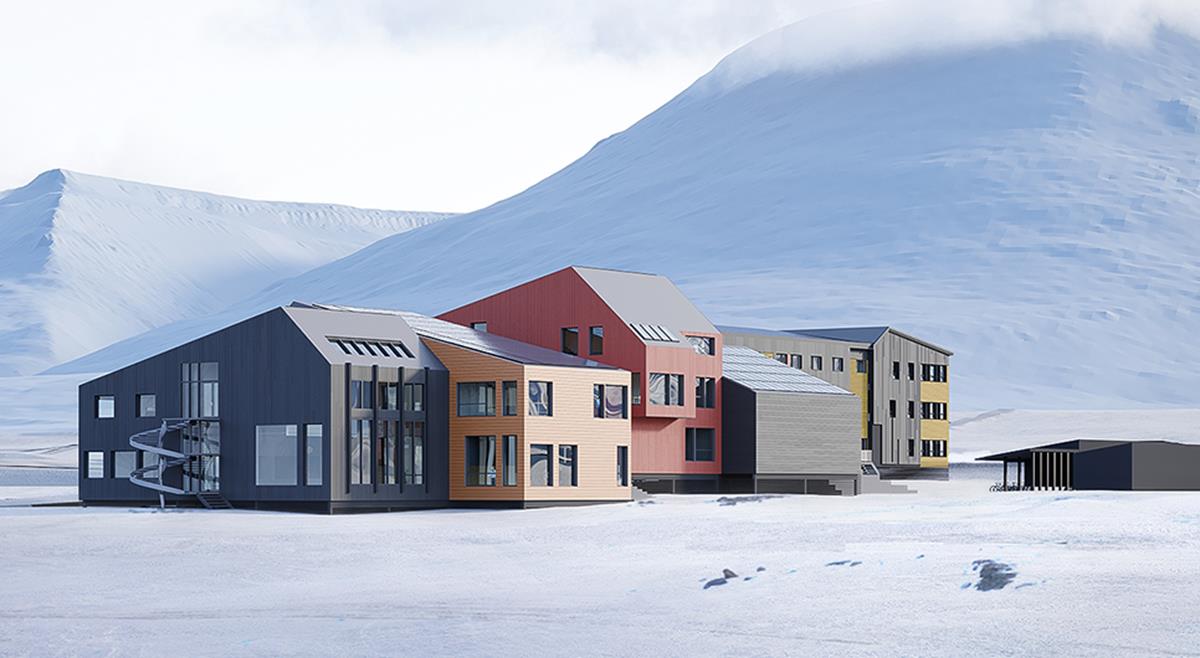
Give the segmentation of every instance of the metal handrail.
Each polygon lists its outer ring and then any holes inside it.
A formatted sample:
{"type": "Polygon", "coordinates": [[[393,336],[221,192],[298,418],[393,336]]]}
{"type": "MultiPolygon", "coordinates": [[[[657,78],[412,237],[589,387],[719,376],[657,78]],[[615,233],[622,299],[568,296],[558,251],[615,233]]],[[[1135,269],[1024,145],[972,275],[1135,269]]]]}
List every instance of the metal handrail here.
{"type": "Polygon", "coordinates": [[[129,438],[130,446],[141,451],[158,455],[158,464],[140,467],[129,474],[129,481],[137,486],[159,492],[160,509],[166,506],[163,494],[182,495],[188,493],[182,489],[165,485],[161,481],[166,468],[182,465],[191,457],[185,453],[164,448],[163,443],[166,434],[185,428],[194,418],[163,418],[159,427],[136,433],[129,438]],[[152,471],[157,471],[157,481],[148,481],[145,476],[152,471]],[[155,439],[154,443],[148,442],[151,437],[155,439]]]}

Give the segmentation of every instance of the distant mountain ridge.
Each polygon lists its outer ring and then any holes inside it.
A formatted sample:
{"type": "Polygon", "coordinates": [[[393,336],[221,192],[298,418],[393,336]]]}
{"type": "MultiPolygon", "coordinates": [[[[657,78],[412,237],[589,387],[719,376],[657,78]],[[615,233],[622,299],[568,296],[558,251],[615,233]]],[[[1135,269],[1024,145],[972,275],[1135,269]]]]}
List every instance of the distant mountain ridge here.
{"type": "MultiPolygon", "coordinates": [[[[890,325],[952,349],[952,402],[958,408],[1179,405],[1200,403],[1200,353],[1187,347],[1200,319],[1200,140],[1198,132],[1200,43],[1162,29],[1146,44],[1108,43],[1087,38],[1051,39],[906,56],[826,71],[777,68],[727,84],[744,53],[734,53],[709,75],[627,130],[602,141],[577,161],[522,193],[487,208],[372,244],[357,253],[277,284],[216,316],[171,325],[55,369],[80,372],[112,368],[261,309],[296,299],[436,313],[567,265],[582,264],[652,271],[669,276],[717,323],[768,327],[890,325]]],[[[769,38],[805,39],[813,27],[799,24],[769,38]]]]}
{"type": "Polygon", "coordinates": [[[449,214],[359,209],[335,205],[255,201],[112,179],[58,169],[45,172],[25,186],[0,193],[0,375],[29,374],[177,319],[211,314],[279,279],[299,273],[348,254],[375,240],[445,219],[449,214]]]}

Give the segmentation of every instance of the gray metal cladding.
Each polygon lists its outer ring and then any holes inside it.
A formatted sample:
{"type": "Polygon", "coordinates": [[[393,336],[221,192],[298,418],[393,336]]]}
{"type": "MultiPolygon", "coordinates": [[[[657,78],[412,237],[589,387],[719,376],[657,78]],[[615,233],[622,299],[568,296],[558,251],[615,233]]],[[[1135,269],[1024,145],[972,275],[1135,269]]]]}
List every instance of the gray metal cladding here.
{"type": "Polygon", "coordinates": [[[764,356],[758,351],[750,347],[727,345],[723,352],[723,376],[756,391],[771,391],[826,394],[852,396],[850,392],[800,370],[764,356]]]}
{"type": "Polygon", "coordinates": [[[772,332],[768,330],[754,330],[727,327],[722,329],[722,336],[727,350],[732,346],[747,347],[759,352],[797,354],[803,358],[802,371],[842,389],[850,389],[850,378],[854,367],[852,350],[870,346],[831,340],[802,337],[784,332],[772,332]],[[833,369],[833,361],[835,357],[842,359],[843,368],[840,372],[833,369]],[[821,356],[821,370],[813,369],[812,356],[821,356]]]}
{"type": "Polygon", "coordinates": [[[840,474],[854,476],[860,471],[860,421],[859,402],[856,396],[771,392],[758,392],[756,420],[756,472],[763,475],[784,474],[840,474]]]}

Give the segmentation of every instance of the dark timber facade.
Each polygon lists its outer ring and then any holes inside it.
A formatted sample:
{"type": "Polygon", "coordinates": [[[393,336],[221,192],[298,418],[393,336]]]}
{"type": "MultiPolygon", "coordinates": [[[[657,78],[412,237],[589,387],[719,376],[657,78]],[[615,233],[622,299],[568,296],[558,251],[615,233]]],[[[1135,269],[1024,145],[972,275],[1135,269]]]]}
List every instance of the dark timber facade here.
{"type": "Polygon", "coordinates": [[[1008,490],[1054,490],[1063,489],[1092,490],[1193,491],[1200,490],[1200,446],[1161,441],[1074,440],[981,457],[980,461],[1003,462],[1002,488],[1008,490]]]}

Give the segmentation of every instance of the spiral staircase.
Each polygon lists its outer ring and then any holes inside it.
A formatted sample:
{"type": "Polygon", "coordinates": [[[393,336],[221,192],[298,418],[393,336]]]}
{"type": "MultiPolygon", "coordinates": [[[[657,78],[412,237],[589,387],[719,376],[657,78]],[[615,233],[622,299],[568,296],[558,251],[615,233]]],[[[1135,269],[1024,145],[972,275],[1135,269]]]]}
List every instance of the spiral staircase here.
{"type": "Polygon", "coordinates": [[[185,418],[164,418],[159,427],[136,433],[129,438],[129,445],[143,453],[143,464],[145,454],[153,454],[157,456],[157,463],[141,467],[131,472],[129,480],[137,486],[156,491],[159,496],[160,508],[165,508],[165,494],[178,496],[194,496],[206,509],[232,509],[232,505],[219,493],[214,491],[195,492],[164,484],[163,477],[168,469],[181,467],[198,455],[182,452],[164,447],[165,438],[171,433],[185,429],[195,419],[185,418]]]}

